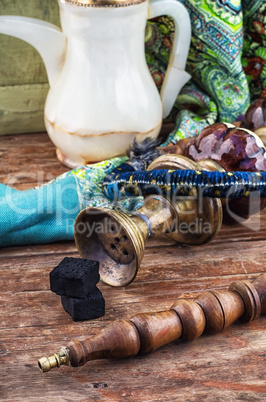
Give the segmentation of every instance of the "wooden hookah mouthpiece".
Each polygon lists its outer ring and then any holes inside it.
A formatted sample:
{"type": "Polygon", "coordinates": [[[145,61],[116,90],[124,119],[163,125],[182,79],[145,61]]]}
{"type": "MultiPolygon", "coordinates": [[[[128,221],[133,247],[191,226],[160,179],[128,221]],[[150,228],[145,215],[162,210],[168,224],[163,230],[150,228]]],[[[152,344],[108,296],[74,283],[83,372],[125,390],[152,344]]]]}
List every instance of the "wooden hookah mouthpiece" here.
{"type": "Polygon", "coordinates": [[[228,291],[205,291],[194,299],[179,299],[169,310],[155,313],[139,313],[129,320],[118,320],[111,324],[97,335],[82,341],[75,340],[67,348],[62,348],[60,352],[50,357],[43,357],[38,362],[41,372],[47,372],[56,367],[67,365],[74,367],[80,366],[91,360],[102,359],[118,359],[152,352],[162,346],[180,338],[187,341],[198,338],[203,332],[212,334],[220,332],[238,320],[242,323],[247,323],[256,319],[262,314],[266,314],[266,272],[255,279],[252,283],[246,280],[233,282],[230,286],[228,291]]]}

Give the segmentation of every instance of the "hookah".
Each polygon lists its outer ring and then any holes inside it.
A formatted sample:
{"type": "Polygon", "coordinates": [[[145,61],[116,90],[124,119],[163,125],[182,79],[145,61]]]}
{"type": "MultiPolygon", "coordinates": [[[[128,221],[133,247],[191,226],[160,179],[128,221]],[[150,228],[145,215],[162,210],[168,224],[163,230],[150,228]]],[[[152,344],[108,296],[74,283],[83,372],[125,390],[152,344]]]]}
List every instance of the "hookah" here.
{"type": "Polygon", "coordinates": [[[197,138],[193,138],[186,155],[192,150],[197,160],[190,159],[185,155],[162,154],[148,151],[147,160],[132,160],[119,166],[106,176],[103,183],[104,194],[114,202],[130,196],[145,196],[143,206],[132,214],[112,209],[98,208],[88,208],[80,212],[75,223],[75,242],[80,254],[84,258],[92,258],[100,261],[100,276],[103,281],[112,286],[126,286],[134,280],[144,254],[146,240],[164,233],[179,244],[198,245],[211,241],[220,229],[227,202],[233,202],[238,208],[239,202],[249,198],[252,193],[258,195],[257,212],[265,206],[266,188],[266,172],[257,170],[266,170],[265,149],[262,140],[249,130],[237,128],[229,124],[217,123],[203,130],[197,138]],[[193,232],[181,230],[182,226],[191,227],[196,221],[203,224],[193,232]],[[225,155],[219,148],[228,146],[229,154],[217,160],[219,153],[225,155]],[[138,170],[144,167],[148,160],[149,165],[146,170],[138,170]],[[98,226],[105,230],[90,230],[98,226]],[[208,230],[203,230],[204,226],[208,226],[208,230]],[[199,154],[202,149],[203,159],[199,154]]]}
{"type": "MultiPolygon", "coordinates": [[[[82,258],[92,258],[100,261],[100,274],[103,281],[112,286],[126,286],[134,280],[144,254],[145,244],[148,239],[163,233],[180,244],[201,245],[213,239],[220,229],[223,217],[223,204],[228,198],[235,200],[246,198],[253,192],[258,192],[263,200],[266,196],[266,172],[248,171],[227,171],[215,160],[205,159],[196,162],[181,155],[162,155],[151,162],[147,171],[138,171],[131,162],[121,165],[105,178],[103,186],[106,195],[113,200],[132,195],[145,195],[143,206],[132,214],[104,208],[87,208],[78,215],[75,224],[75,242],[82,258]],[[181,231],[179,223],[192,224],[197,218],[209,224],[209,230],[205,232],[200,229],[192,233],[181,231]],[[102,224],[106,231],[79,231],[80,225],[84,228],[92,228],[95,223],[102,224]]],[[[203,332],[213,334],[223,330],[238,320],[242,323],[248,323],[266,313],[266,274],[264,273],[252,282],[246,280],[233,282],[227,292],[214,290],[202,293],[194,299],[179,299],[168,311],[138,314],[129,320],[118,320],[95,336],[84,340],[76,340],[67,347],[63,347],[60,352],[49,357],[43,357],[38,362],[41,372],[47,372],[53,368],[65,365],[75,367],[83,365],[88,361],[107,358],[115,359],[149,353],[166,344],[180,338],[187,341],[198,338],[203,332]]],[[[265,147],[261,145],[261,156],[265,164],[265,147]]]]}
{"type": "Polygon", "coordinates": [[[209,160],[202,160],[197,163],[181,155],[162,155],[151,163],[147,171],[125,172],[118,171],[124,168],[120,166],[104,180],[104,192],[112,199],[119,199],[125,196],[142,194],[147,195],[141,208],[131,215],[120,211],[101,208],[88,208],[82,211],[78,216],[75,223],[75,239],[76,245],[82,258],[92,258],[100,261],[100,274],[103,281],[112,286],[126,286],[134,280],[144,254],[146,241],[163,233],[180,244],[199,245],[211,241],[221,228],[223,217],[223,203],[227,202],[229,197],[235,201],[247,197],[253,192],[258,192],[262,198],[266,196],[266,172],[226,172],[217,162],[209,160]],[[181,230],[183,226],[190,227],[197,222],[203,223],[193,232],[181,230]],[[95,222],[106,229],[100,232],[90,231],[91,227],[96,227],[95,222]],[[208,226],[208,230],[203,229],[208,226]]]}

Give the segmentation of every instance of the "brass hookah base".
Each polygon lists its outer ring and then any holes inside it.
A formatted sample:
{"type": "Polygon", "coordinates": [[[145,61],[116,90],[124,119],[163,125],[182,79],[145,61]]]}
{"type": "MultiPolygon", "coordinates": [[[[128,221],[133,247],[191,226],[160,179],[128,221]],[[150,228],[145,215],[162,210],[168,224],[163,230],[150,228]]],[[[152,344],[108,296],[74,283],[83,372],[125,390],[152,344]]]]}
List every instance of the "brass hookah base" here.
{"type": "MultiPolygon", "coordinates": [[[[76,245],[82,258],[94,259],[100,261],[100,276],[103,281],[112,286],[126,286],[134,280],[144,254],[146,241],[161,234],[165,234],[179,244],[200,245],[210,241],[220,229],[222,222],[222,205],[220,199],[199,198],[195,189],[195,195],[188,197],[164,197],[160,195],[150,195],[144,199],[144,205],[132,215],[127,214],[113,210],[101,208],[88,208],[82,211],[78,216],[75,223],[75,239],[76,245]]],[[[180,155],[163,155],[157,159],[149,166],[149,170],[156,169],[167,169],[216,170],[222,168],[214,161],[203,161],[196,163],[180,155]]]]}

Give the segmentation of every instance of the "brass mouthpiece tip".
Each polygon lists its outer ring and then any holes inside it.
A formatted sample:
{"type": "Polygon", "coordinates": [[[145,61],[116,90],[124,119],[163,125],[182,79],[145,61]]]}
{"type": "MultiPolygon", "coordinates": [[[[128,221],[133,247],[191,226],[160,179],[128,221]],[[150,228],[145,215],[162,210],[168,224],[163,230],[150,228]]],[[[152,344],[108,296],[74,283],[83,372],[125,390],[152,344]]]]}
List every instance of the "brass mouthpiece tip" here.
{"type": "Polygon", "coordinates": [[[49,357],[43,357],[38,360],[38,365],[41,372],[48,372],[55,367],[60,368],[61,365],[70,365],[69,356],[67,350],[63,348],[58,354],[55,354],[49,357]]]}

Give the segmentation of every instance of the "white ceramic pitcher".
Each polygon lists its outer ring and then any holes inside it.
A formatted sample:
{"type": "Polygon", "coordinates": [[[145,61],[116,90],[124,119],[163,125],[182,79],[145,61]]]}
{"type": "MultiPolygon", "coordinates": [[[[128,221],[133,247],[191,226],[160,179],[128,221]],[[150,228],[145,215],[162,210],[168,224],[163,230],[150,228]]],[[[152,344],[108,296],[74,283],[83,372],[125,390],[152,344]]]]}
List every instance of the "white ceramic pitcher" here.
{"type": "Polygon", "coordinates": [[[163,119],[170,113],[178,93],[190,77],[185,68],[190,41],[191,29],[189,16],[184,6],[176,0],[59,0],[62,31],[57,27],[46,22],[30,18],[14,16],[0,16],[0,33],[11,35],[24,40],[36,48],[42,57],[46,67],[50,85],[45,107],[45,123],[49,136],[57,148],[57,155],[60,161],[70,167],[103,160],[124,154],[134,139],[143,140],[147,137],[158,137],[163,119]],[[162,15],[172,16],[176,25],[175,38],[172,53],[160,97],[146,64],[144,43],[146,20],[162,15]]]}

